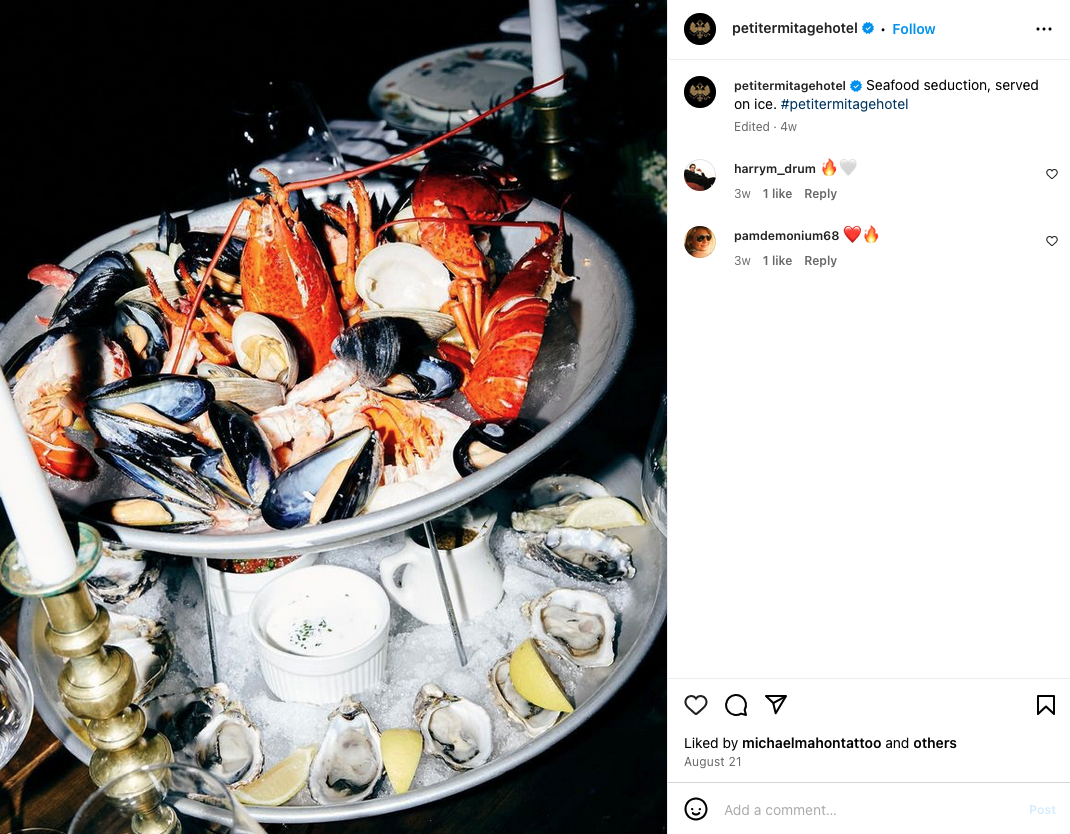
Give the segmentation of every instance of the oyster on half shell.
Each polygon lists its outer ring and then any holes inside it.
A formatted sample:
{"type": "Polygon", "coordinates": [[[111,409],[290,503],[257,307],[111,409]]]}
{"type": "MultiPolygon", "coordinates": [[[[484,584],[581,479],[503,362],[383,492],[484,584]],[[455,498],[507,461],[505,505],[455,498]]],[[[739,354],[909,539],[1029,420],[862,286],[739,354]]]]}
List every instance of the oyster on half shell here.
{"type": "Polygon", "coordinates": [[[144,706],[150,725],[168,737],[177,760],[195,764],[208,771],[232,788],[243,786],[259,776],[263,769],[264,759],[261,734],[240,702],[230,697],[230,691],[226,684],[218,683],[210,687],[199,688],[187,693],[161,696],[149,700],[144,706]]]}
{"type": "Polygon", "coordinates": [[[174,639],[172,634],[164,628],[164,624],[148,618],[109,612],[110,629],[107,644],[121,648],[130,655],[134,665],[138,686],[133,697],[134,704],[143,701],[167,672],[174,653],[174,639]]]}
{"type": "Polygon", "coordinates": [[[542,708],[527,701],[516,689],[510,677],[510,666],[511,654],[502,658],[494,664],[489,674],[489,685],[495,701],[510,720],[520,726],[529,737],[534,738],[542,734],[559,722],[563,716],[562,712],[542,708]]]}
{"type": "Polygon", "coordinates": [[[525,604],[522,609],[524,614],[530,618],[534,637],[543,645],[578,666],[588,668],[609,666],[614,662],[615,656],[613,644],[616,626],[616,616],[603,595],[592,591],[557,588],[539,599],[525,604]]]}
{"type": "Polygon", "coordinates": [[[492,727],[491,719],[484,708],[466,698],[447,694],[435,684],[426,684],[422,688],[414,703],[414,717],[424,739],[425,752],[436,756],[453,769],[459,771],[472,769],[486,763],[493,753],[492,727]]]}
{"type": "Polygon", "coordinates": [[[124,606],[142,595],[153,586],[159,578],[162,566],[160,557],[114,542],[106,541],[100,561],[86,580],[86,585],[90,594],[101,604],[124,606]]]}
{"type": "Polygon", "coordinates": [[[383,763],[380,732],[364,705],[348,696],[329,714],[327,732],[310,767],[308,785],[311,796],[317,803],[325,805],[355,803],[371,795],[383,774],[383,763]]]}
{"type": "Polygon", "coordinates": [[[544,562],[578,580],[611,583],[634,577],[636,571],[631,557],[632,547],[621,539],[608,533],[586,528],[553,527],[544,534],[524,534],[520,543],[522,552],[527,556],[544,562]]]}

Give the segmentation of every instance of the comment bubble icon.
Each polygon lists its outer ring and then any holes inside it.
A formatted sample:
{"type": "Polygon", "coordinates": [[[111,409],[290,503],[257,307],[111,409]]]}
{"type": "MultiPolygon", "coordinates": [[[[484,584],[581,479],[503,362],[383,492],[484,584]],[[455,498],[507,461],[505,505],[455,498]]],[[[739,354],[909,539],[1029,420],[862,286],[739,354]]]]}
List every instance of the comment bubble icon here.
{"type": "Polygon", "coordinates": [[[725,708],[729,715],[736,717],[747,717],[747,701],[745,697],[739,694],[733,694],[728,697],[725,702],[725,708]]]}

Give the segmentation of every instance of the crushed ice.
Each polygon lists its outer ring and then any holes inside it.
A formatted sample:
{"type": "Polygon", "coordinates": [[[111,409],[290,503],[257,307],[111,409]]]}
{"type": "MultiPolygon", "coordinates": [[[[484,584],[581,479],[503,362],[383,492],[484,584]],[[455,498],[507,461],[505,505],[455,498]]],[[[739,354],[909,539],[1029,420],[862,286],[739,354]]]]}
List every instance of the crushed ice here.
{"type": "MultiPolygon", "coordinates": [[[[589,588],[605,595],[619,618],[633,603],[633,592],[626,582],[609,585],[576,581],[520,554],[514,537],[502,534],[501,525],[490,542],[504,569],[503,598],[495,609],[460,626],[469,662],[460,669],[449,627],[425,625],[391,602],[391,635],[385,681],[375,688],[354,694],[364,703],[381,731],[388,728],[415,728],[412,705],[421,686],[433,681],[449,693],[469,698],[484,707],[493,720],[495,759],[515,751],[529,741],[494,702],[487,682],[490,667],[531,635],[530,625],[520,612],[522,603],[539,597],[556,587],[589,588]]],[[[267,689],[248,629],[247,617],[216,614],[217,652],[221,677],[264,733],[266,767],[271,767],[299,746],[321,743],[332,706],[280,701],[267,689]]],[[[177,636],[177,652],[170,671],[152,695],[175,693],[212,683],[201,587],[193,562],[181,558],[166,568],[158,585],[126,607],[126,612],[163,620],[177,636]]],[[[404,538],[399,534],[378,541],[321,554],[320,563],[348,566],[378,579],[378,561],[401,548],[404,538]]],[[[431,785],[455,775],[443,762],[425,754],[410,790],[431,785]]],[[[549,660],[571,696],[584,672],[553,656],[549,660]]],[[[306,787],[290,804],[313,804],[306,787]]],[[[375,795],[384,796],[393,792],[386,778],[375,795]]]]}

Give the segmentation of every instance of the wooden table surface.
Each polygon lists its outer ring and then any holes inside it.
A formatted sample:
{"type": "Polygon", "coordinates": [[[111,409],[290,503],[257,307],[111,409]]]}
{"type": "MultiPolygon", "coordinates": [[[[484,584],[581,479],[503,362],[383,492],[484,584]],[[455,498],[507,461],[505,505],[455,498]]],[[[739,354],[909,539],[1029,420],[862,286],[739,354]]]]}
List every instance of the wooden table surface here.
{"type": "MultiPolygon", "coordinates": [[[[503,776],[463,793],[410,811],[354,821],[308,825],[269,826],[268,831],[301,834],[348,831],[459,834],[510,830],[530,834],[558,834],[665,830],[666,774],[663,742],[665,731],[665,633],[664,628],[644,662],[609,704],[552,749],[503,776]],[[646,746],[636,751],[636,739],[646,746]]],[[[38,826],[65,830],[78,807],[94,790],[87,767],[66,751],[36,713],[29,734],[12,761],[0,771],[0,834],[38,826]]],[[[8,597],[0,615],[0,634],[15,649],[19,602],[8,597]]]]}

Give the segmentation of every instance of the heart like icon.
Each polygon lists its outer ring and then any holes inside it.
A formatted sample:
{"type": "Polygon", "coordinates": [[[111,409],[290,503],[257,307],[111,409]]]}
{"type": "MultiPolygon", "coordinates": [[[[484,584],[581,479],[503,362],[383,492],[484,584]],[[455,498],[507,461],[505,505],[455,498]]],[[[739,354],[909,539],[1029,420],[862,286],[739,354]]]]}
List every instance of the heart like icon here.
{"type": "Polygon", "coordinates": [[[702,695],[690,695],[685,697],[684,702],[687,709],[695,715],[697,715],[705,709],[708,703],[706,696],[702,695]]]}
{"type": "Polygon", "coordinates": [[[1049,246],[1054,246],[1058,241],[1058,236],[1050,235],[1045,238],[1049,246]]]}
{"type": "Polygon", "coordinates": [[[845,174],[850,175],[854,171],[857,166],[857,161],[854,159],[841,159],[840,165],[845,174]]]}
{"type": "Polygon", "coordinates": [[[1049,178],[1054,179],[1058,174],[1058,169],[1051,168],[1046,170],[1046,173],[1049,178]]]}
{"type": "Polygon", "coordinates": [[[852,243],[860,236],[861,232],[860,226],[846,226],[843,231],[845,235],[852,243]]]}

